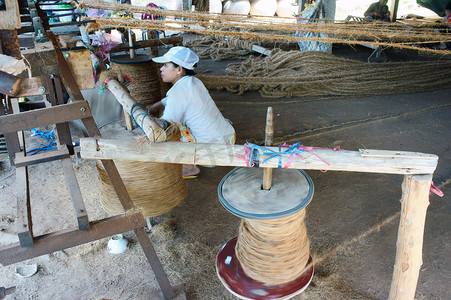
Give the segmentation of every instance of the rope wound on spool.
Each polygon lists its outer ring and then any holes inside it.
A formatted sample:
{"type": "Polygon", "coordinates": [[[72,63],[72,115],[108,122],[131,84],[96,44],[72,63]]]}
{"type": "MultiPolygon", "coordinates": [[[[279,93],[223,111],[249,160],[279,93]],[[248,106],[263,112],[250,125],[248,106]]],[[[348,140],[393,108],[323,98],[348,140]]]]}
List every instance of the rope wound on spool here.
{"type": "Polygon", "coordinates": [[[252,294],[258,289],[262,290],[273,299],[279,299],[289,295],[293,296],[303,291],[310,282],[313,275],[313,266],[306,269],[310,259],[309,248],[310,244],[304,220],[305,216],[305,208],[312,199],[314,191],[313,182],[304,171],[291,169],[286,170],[278,169],[273,169],[271,189],[267,190],[263,189],[262,182],[263,168],[236,168],[225,176],[218,187],[218,194],[221,204],[229,211],[242,219],[237,239],[233,239],[226,244],[217,256],[217,269],[218,275],[223,284],[233,293],[241,298],[250,299],[256,299],[259,294],[252,294]]]}

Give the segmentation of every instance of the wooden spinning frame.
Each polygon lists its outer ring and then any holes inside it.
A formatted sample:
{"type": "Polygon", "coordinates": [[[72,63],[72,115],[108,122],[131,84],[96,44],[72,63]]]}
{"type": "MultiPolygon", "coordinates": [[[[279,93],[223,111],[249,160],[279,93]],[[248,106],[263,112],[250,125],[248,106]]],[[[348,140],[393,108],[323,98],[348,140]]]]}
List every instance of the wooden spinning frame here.
{"type": "MultiPolygon", "coordinates": [[[[63,92],[60,77],[54,74],[43,76],[44,83],[41,87],[41,93],[47,94],[52,106],[46,108],[25,112],[19,112],[18,106],[14,107],[10,99],[6,96],[6,115],[2,105],[0,112],[0,133],[4,134],[6,141],[11,164],[16,167],[16,182],[18,186],[18,231],[19,243],[8,245],[0,248],[0,266],[5,266],[50,253],[79,245],[120,233],[133,230],[154,273],[164,299],[184,299],[183,292],[176,294],[169,281],[157,256],[153,246],[145,230],[146,221],[142,214],[133,204],[115,165],[113,160],[106,159],[101,161],[120,200],[125,212],[125,214],[95,221],[89,221],[87,213],[70,157],[74,152],[68,121],[81,119],[89,135],[100,137],[100,132],[92,116],[88,102],[84,100],[78,85],[52,32],[47,29],[47,34],[54,47],[60,72],[66,88],[74,102],[67,104],[63,104],[63,92]],[[33,236],[28,173],[28,166],[61,159],[63,170],[77,222],[77,228],[63,230],[39,236],[33,236]],[[58,150],[27,157],[24,141],[20,134],[23,130],[45,126],[56,124],[58,150]]],[[[155,299],[161,299],[161,295],[158,290],[155,295],[155,299]]]]}

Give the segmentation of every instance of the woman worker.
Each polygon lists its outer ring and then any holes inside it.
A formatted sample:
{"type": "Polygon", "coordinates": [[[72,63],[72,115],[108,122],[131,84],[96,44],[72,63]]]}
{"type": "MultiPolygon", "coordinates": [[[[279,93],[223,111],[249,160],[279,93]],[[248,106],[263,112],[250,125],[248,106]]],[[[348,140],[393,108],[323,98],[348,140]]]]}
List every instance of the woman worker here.
{"type": "MultiPolygon", "coordinates": [[[[178,46],[170,49],[167,53],[160,57],[153,58],[154,62],[164,64],[160,69],[163,82],[172,83],[172,86],[167,93],[165,98],[149,107],[149,113],[156,115],[163,110],[162,119],[178,124],[182,134],[182,141],[189,142],[201,143],[234,144],[236,137],[234,128],[228,120],[224,118],[211,97],[208,91],[200,80],[193,76],[194,70],[199,60],[198,56],[192,51],[185,47],[178,46]]],[[[194,178],[200,173],[200,169],[194,165],[183,165],[183,176],[186,178],[194,178]]]]}

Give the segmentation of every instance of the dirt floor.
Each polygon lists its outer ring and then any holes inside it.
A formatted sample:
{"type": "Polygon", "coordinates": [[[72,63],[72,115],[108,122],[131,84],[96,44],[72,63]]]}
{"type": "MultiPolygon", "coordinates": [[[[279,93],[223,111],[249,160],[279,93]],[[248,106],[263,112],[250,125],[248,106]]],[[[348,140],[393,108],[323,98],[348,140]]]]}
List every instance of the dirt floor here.
{"type": "MultiPolygon", "coordinates": [[[[304,145],[329,148],[401,150],[437,154],[440,159],[433,181],[446,194],[442,199],[431,193],[425,231],[423,261],[416,293],[417,300],[450,299],[449,284],[451,277],[451,218],[450,183],[451,171],[451,89],[410,94],[360,97],[322,97],[271,99],[263,98],[256,92],[240,96],[224,91],[211,91],[211,95],[226,118],[231,120],[237,132],[237,144],[263,141],[267,106],[273,106],[275,117],[275,143],[300,141],[304,145]]],[[[133,232],[125,232],[132,245],[126,252],[116,255],[108,253],[106,249],[108,238],[42,256],[20,263],[0,268],[0,287],[16,286],[17,291],[5,299],[151,299],[149,294],[158,289],[153,273],[133,232]],[[38,273],[28,278],[19,278],[15,273],[16,266],[38,263],[38,273]]],[[[223,286],[216,276],[215,257],[224,243],[236,236],[240,219],[224,209],[218,200],[217,187],[223,176],[232,169],[228,167],[202,168],[200,176],[186,182],[190,193],[184,202],[166,214],[154,218],[150,237],[172,285],[183,285],[187,299],[236,299],[223,286]]],[[[387,218],[399,214],[402,176],[364,173],[306,171],[315,183],[315,196],[307,208],[306,222],[311,243],[311,253],[319,256],[330,251],[379,224],[387,218]]],[[[313,280],[305,292],[293,299],[387,299],[392,276],[399,218],[380,228],[382,229],[354,243],[316,265],[313,280]]],[[[30,180],[34,230],[38,235],[75,226],[75,221],[60,164],[53,162],[30,167],[30,180]]],[[[15,169],[10,166],[7,157],[3,154],[0,175],[0,246],[17,242],[14,232],[16,218],[15,169]]],[[[94,161],[74,157],[74,166],[91,221],[109,216],[100,205],[97,175],[94,161]]],[[[364,61],[370,52],[364,48],[349,49],[335,48],[335,53],[364,61]]],[[[218,63],[206,60],[198,64],[201,72],[220,73],[230,61],[218,63]]],[[[27,131],[27,139],[36,144],[44,142],[27,131]]],[[[71,127],[76,142],[82,135],[79,129],[71,127]]],[[[392,60],[403,60],[406,56],[392,52],[392,60]]]]}

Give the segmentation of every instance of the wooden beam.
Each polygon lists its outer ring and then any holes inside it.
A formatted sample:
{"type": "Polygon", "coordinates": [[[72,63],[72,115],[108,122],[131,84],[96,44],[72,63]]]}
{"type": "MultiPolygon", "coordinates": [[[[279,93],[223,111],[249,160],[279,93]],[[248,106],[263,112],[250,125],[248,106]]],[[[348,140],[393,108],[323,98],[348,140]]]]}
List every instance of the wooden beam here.
{"type": "Polygon", "coordinates": [[[0,133],[8,133],[33,128],[46,126],[49,124],[63,123],[72,120],[81,119],[92,115],[91,114],[89,104],[85,101],[78,101],[68,104],[60,105],[53,107],[23,112],[16,114],[8,115],[0,117],[0,133]]]}
{"type": "Polygon", "coordinates": [[[26,97],[33,96],[49,94],[45,86],[44,78],[40,76],[39,77],[25,78],[22,79],[20,84],[19,89],[15,97],[19,98],[20,97],[26,97]]]}
{"type": "Polygon", "coordinates": [[[72,160],[69,158],[65,158],[61,160],[62,166],[67,187],[69,192],[73,207],[75,217],[77,221],[79,231],[80,230],[89,230],[89,221],[86,208],[83,199],[80,189],[72,164],[72,160]]]}
{"type": "Polygon", "coordinates": [[[6,10],[1,10],[0,13],[0,29],[16,29],[21,27],[20,16],[19,6],[17,0],[2,0],[3,4],[6,6],[6,10]]]}
{"type": "Polygon", "coordinates": [[[392,22],[396,22],[398,9],[399,5],[399,0],[392,0],[390,7],[390,19],[392,22]]]}
{"type": "Polygon", "coordinates": [[[422,253],[424,230],[426,214],[429,203],[429,195],[432,179],[432,175],[418,175],[404,177],[402,187],[401,210],[400,222],[398,232],[395,263],[389,299],[392,300],[414,300],[415,294],[420,268],[422,264],[422,253]]]}
{"type": "Polygon", "coordinates": [[[67,229],[41,236],[35,237],[33,246],[24,248],[18,243],[0,247],[0,267],[5,266],[46,254],[72,247],[107,237],[115,234],[132,230],[146,226],[145,220],[140,212],[133,214],[117,216],[97,221],[90,222],[90,229],[85,231],[79,231],[78,228],[74,229],[67,229]]]}
{"type": "Polygon", "coordinates": [[[35,155],[31,156],[20,157],[16,157],[14,161],[16,167],[20,167],[33,165],[42,163],[56,160],[70,157],[69,151],[68,151],[67,147],[64,147],[64,148],[53,151],[47,151],[43,153],[39,153],[35,155]]]}
{"type": "MultiPolygon", "coordinates": [[[[163,46],[173,44],[178,44],[182,43],[184,37],[180,36],[176,36],[174,37],[165,38],[157,39],[153,39],[134,42],[133,48],[143,48],[159,46],[163,46]]],[[[130,48],[128,43],[122,43],[115,47],[116,48],[111,49],[110,53],[114,53],[129,50],[130,48]]]]}
{"type": "MultiPolygon", "coordinates": [[[[116,139],[96,138],[84,138],[80,139],[81,147],[81,156],[86,159],[112,159],[185,164],[226,166],[247,166],[242,158],[236,157],[243,154],[244,145],[236,145],[202,144],[176,142],[154,143],[139,143],[135,141],[124,141],[116,139]]],[[[307,152],[301,152],[302,159],[296,156],[282,155],[280,166],[295,169],[307,169],[378,173],[401,174],[432,174],[437,166],[438,156],[431,154],[425,154],[415,157],[415,153],[394,151],[392,156],[386,157],[363,157],[359,151],[337,151],[330,149],[312,149],[307,152]],[[402,152],[406,155],[396,155],[402,152]],[[289,164],[290,157],[292,160],[289,164]]],[[[279,168],[278,156],[263,163],[261,162],[268,157],[264,152],[273,151],[273,153],[279,153],[278,147],[267,147],[268,151],[258,150],[258,156],[260,160],[260,167],[279,168]]]]}
{"type": "MultiPolygon", "coordinates": [[[[43,76],[36,76],[38,77],[26,78],[22,78],[17,92],[14,97],[27,97],[32,96],[43,95],[48,94],[43,76]],[[43,87],[46,90],[42,90],[43,87]]],[[[93,88],[90,80],[82,80],[82,78],[92,78],[92,70],[86,69],[80,69],[77,74],[76,81],[79,85],[81,90],[93,88]]]]}

